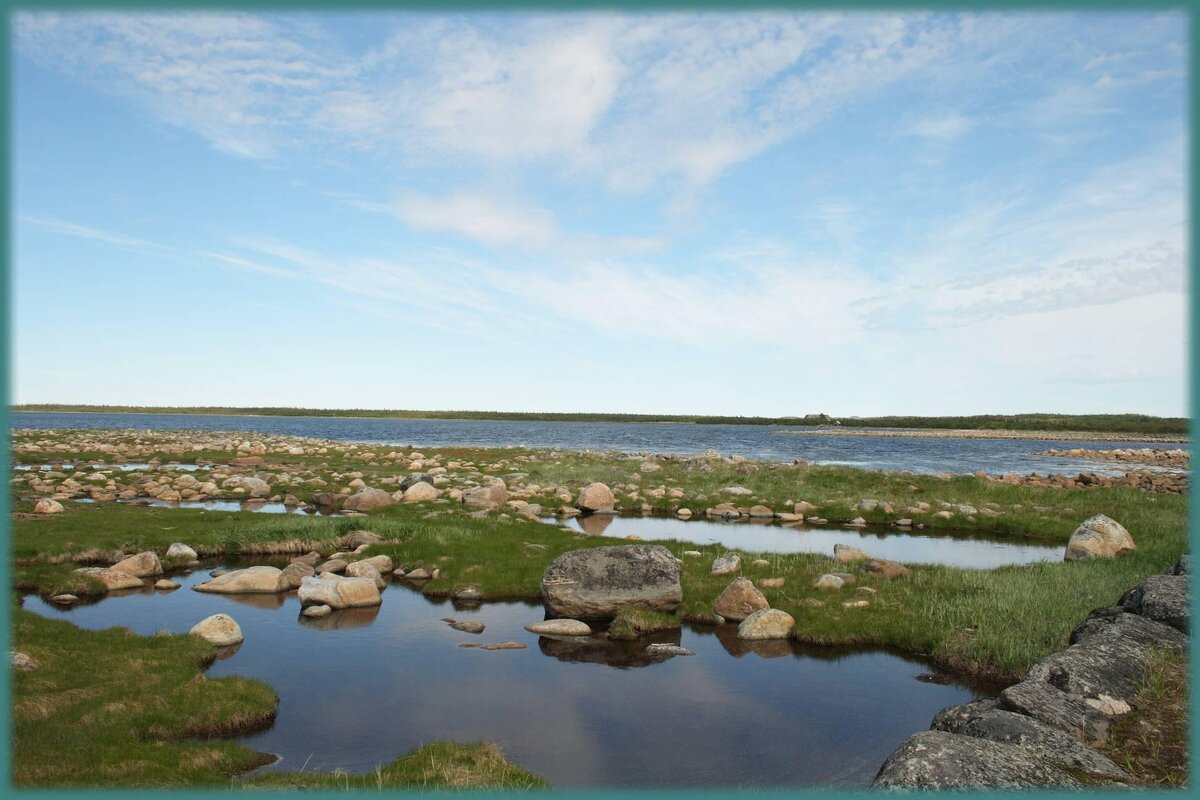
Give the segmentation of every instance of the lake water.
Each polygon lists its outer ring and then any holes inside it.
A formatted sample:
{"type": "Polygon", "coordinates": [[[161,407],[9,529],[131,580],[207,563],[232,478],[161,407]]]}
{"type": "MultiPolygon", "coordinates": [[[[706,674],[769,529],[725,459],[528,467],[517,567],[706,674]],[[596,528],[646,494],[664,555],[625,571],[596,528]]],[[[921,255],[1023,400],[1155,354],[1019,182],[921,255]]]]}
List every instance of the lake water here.
{"type": "Polygon", "coordinates": [[[404,586],[388,586],[380,608],[347,610],[320,620],[302,619],[296,594],[225,596],[192,592],[189,587],[208,578],[211,565],[178,579],[185,587],[170,593],[136,590],[66,609],[26,596],[26,609],[91,629],[120,625],[146,636],[164,628],[182,634],[207,615],[224,611],[238,620],[247,641],[208,670],[208,676],[243,675],[267,681],[280,695],[278,717],[270,729],[241,739],[247,746],[282,756],[270,769],[370,771],[419,745],[433,740],[496,741],[506,756],[559,787],[866,786],[889,753],[909,734],[927,728],[933,715],[944,706],[986,696],[983,690],[952,682],[941,685],[917,679],[932,669],[919,661],[884,651],[805,647],[786,641],[750,643],[737,640],[735,626],[691,627],[635,643],[614,644],[597,637],[555,641],[523,631],[524,625],[543,619],[541,606],[519,603],[485,604],[475,610],[456,609],[450,601],[435,602],[404,586]],[[655,662],[642,655],[647,641],[676,642],[696,653],[655,662]],[[491,651],[458,648],[460,642],[493,643],[509,640],[525,643],[526,650],[491,651]],[[484,622],[485,633],[475,636],[450,629],[441,617],[484,622]]]}
{"type": "Polygon", "coordinates": [[[1122,474],[1132,465],[1036,455],[1046,449],[1163,446],[1150,444],[1048,440],[932,439],[865,436],[815,436],[788,434],[786,426],[464,420],[413,420],[360,418],[13,412],[9,416],[11,428],[117,428],[147,430],[249,431],[424,448],[451,446],[496,447],[515,445],[530,447],[694,455],[711,448],[725,455],[736,454],[755,459],[782,461],[800,460],[873,469],[962,474],[983,470],[991,474],[1040,472],[1122,474]]]}
{"type": "Polygon", "coordinates": [[[683,520],[659,517],[625,517],[605,515],[575,517],[566,524],[569,528],[589,534],[621,538],[634,534],[646,540],[675,540],[700,544],[717,544],[747,553],[817,553],[832,556],[835,544],[845,544],[861,549],[871,557],[910,563],[939,564],[965,568],[990,569],[1008,565],[1063,561],[1064,544],[1050,545],[1044,541],[1007,537],[997,539],[957,532],[950,534],[916,530],[901,532],[896,529],[874,529],[792,527],[766,522],[721,522],[706,520],[683,520]]]}

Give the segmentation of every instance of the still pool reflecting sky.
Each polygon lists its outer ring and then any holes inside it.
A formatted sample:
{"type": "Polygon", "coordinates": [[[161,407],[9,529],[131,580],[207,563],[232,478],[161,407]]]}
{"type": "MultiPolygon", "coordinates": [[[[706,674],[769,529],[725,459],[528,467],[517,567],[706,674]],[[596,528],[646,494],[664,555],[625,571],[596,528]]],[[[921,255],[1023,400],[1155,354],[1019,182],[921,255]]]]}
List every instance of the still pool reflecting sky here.
{"type": "Polygon", "coordinates": [[[208,670],[209,677],[237,674],[265,680],[280,694],[279,716],[269,730],[243,738],[246,745],[282,756],[272,769],[369,771],[423,743],[437,740],[496,741],[508,757],[559,787],[867,785],[887,755],[909,734],[926,728],[939,708],[979,697],[981,691],[959,684],[935,684],[916,680],[931,667],[888,652],[804,647],[792,642],[749,643],[737,640],[734,626],[685,629],[653,638],[682,644],[696,654],[657,662],[643,656],[645,642],[617,645],[598,638],[548,639],[523,631],[523,625],[543,619],[541,606],[518,603],[486,604],[473,611],[431,601],[406,586],[388,586],[381,607],[340,612],[319,620],[302,619],[296,594],[240,597],[195,593],[189,587],[205,579],[212,565],[179,579],[185,587],[173,592],[134,591],[65,610],[27,596],[26,609],[92,629],[121,625],[145,636],[164,628],[181,634],[210,613],[225,612],[236,618],[247,640],[208,670]],[[522,642],[528,649],[498,652],[459,648],[460,642],[490,643],[510,640],[522,642]],[[457,632],[442,617],[482,621],[487,627],[481,636],[457,632]]]}
{"type": "Polygon", "coordinates": [[[624,517],[612,515],[591,515],[567,521],[568,527],[590,534],[621,538],[634,534],[646,540],[674,540],[705,544],[718,543],[729,548],[751,553],[818,553],[832,556],[834,544],[846,544],[863,550],[872,557],[909,563],[940,564],[967,568],[990,569],[1006,565],[1063,560],[1065,543],[1053,545],[1016,537],[992,538],[962,533],[952,534],[917,531],[901,533],[894,529],[879,529],[787,527],[766,522],[720,522],[702,519],[686,521],[660,517],[624,517]]]}

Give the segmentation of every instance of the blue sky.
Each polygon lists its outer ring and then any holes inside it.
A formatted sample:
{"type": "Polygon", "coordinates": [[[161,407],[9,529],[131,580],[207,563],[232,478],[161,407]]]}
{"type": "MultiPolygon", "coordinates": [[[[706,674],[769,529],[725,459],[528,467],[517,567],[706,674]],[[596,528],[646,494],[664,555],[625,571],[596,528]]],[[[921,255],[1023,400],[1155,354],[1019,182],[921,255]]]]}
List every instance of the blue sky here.
{"type": "Polygon", "coordinates": [[[13,402],[759,414],[942,414],[1037,411],[1186,415],[1186,18],[1181,14],[753,14],[21,14],[14,24],[13,402]]]}

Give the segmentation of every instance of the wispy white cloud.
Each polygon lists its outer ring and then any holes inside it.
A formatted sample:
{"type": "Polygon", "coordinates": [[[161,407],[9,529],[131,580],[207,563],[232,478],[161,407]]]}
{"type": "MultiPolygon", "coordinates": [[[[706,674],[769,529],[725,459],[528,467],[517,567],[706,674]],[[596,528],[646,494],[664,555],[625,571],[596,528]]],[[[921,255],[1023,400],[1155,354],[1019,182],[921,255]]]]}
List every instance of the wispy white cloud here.
{"type": "Polygon", "coordinates": [[[72,223],[47,215],[19,214],[16,218],[18,222],[54,233],[101,242],[126,249],[149,251],[166,251],[172,249],[159,243],[125,234],[72,223]]]}
{"type": "Polygon", "coordinates": [[[449,233],[498,249],[511,248],[532,252],[553,251],[553,256],[562,259],[590,258],[602,255],[628,255],[659,251],[666,247],[666,241],[660,237],[606,236],[565,232],[560,227],[555,213],[517,197],[478,190],[463,190],[439,197],[409,190],[398,195],[395,207],[397,217],[414,230],[449,233]]]}

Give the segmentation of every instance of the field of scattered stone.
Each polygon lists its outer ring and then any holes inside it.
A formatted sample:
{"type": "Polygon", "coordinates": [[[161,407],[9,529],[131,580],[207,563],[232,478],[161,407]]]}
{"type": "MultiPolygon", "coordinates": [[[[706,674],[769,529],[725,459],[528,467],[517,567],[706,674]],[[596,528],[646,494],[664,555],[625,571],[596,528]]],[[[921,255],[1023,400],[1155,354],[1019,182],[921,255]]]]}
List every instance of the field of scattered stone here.
{"type": "MultiPolygon", "coordinates": [[[[926,657],[950,672],[1005,684],[1015,681],[1038,659],[1065,646],[1072,628],[1093,608],[1110,605],[1129,587],[1170,567],[1187,548],[1187,495],[1123,486],[1030,486],[985,476],[932,476],[762,462],[710,452],[696,457],[519,449],[410,448],[239,433],[15,430],[11,484],[13,587],[68,604],[147,580],[170,581],[171,572],[196,568],[206,556],[237,555],[263,564],[210,580],[210,591],[298,591],[307,613],[380,601],[378,583],[402,581],[420,592],[470,602],[538,598],[553,608],[554,566],[573,553],[621,543],[555,525],[552,518],[606,514],[770,520],[783,526],[846,526],[883,532],[929,528],[1062,543],[1066,560],[987,571],[889,562],[846,547],[827,554],[760,553],[717,545],[637,541],[662,547],[661,569],[675,574],[678,602],[621,608],[607,635],[629,639],[679,624],[732,625],[743,638],[787,637],[814,644],[884,646],[926,657]],[[239,501],[246,510],[225,513],[169,506],[210,500],[239,501]],[[277,503],[309,513],[272,514],[249,511],[258,503],[277,503]]],[[[40,731],[51,717],[23,711],[64,687],[39,683],[37,668],[16,677],[17,725],[40,731]]],[[[16,648],[38,662],[59,657],[41,650],[34,621],[16,625],[16,648]]],[[[490,772],[530,786],[531,777],[504,768],[490,772]]],[[[34,768],[30,783],[55,782],[34,768]]],[[[214,626],[213,637],[232,635],[222,623],[214,626]]]]}

